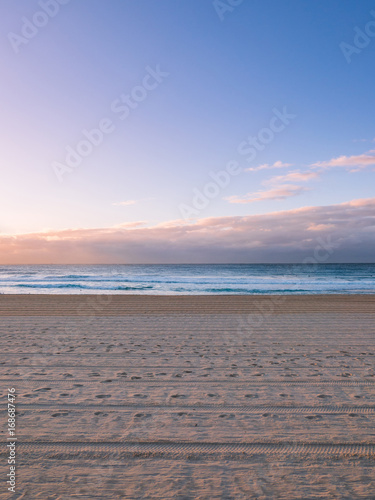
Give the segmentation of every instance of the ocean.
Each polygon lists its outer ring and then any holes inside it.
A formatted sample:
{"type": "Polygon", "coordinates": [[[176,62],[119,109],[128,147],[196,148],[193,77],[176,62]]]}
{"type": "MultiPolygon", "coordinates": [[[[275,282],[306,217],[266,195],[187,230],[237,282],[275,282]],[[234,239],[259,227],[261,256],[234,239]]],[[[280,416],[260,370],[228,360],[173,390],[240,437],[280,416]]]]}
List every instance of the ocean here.
{"type": "Polygon", "coordinates": [[[206,294],[361,294],[375,293],[375,264],[323,264],[315,265],[303,264],[299,265],[279,264],[211,264],[187,265],[17,265],[0,267],[0,294],[28,294],[32,293],[45,294],[155,294],[159,295],[206,294]]]}

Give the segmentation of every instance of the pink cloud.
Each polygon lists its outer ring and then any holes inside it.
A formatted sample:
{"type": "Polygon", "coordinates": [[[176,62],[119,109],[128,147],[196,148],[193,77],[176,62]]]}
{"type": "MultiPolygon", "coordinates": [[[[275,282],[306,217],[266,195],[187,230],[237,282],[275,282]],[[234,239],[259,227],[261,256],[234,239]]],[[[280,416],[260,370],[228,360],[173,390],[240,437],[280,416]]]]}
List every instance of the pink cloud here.
{"type": "Polygon", "coordinates": [[[123,223],[120,224],[115,226],[115,227],[122,228],[134,228],[143,226],[147,225],[147,221],[137,221],[133,222],[123,223]]]}
{"type": "Polygon", "coordinates": [[[266,190],[248,194],[243,198],[236,196],[232,196],[224,198],[231,203],[244,204],[267,200],[283,200],[300,194],[307,189],[300,186],[289,184],[286,184],[266,190]]]}
{"type": "Polygon", "coordinates": [[[334,224],[322,224],[312,223],[307,229],[307,230],[312,231],[325,231],[334,229],[334,224]]]}
{"type": "Polygon", "coordinates": [[[278,176],[274,176],[262,182],[263,185],[271,187],[265,190],[249,193],[244,196],[232,196],[224,198],[231,203],[244,204],[268,200],[283,200],[298,195],[307,190],[308,189],[295,184],[295,182],[306,182],[318,178],[320,173],[311,171],[301,172],[298,170],[286,173],[288,174],[278,176]]]}
{"type": "Polygon", "coordinates": [[[127,200],[125,201],[112,203],[112,205],[117,206],[128,206],[133,205],[137,203],[137,200],[127,200]]]}
{"type": "Polygon", "coordinates": [[[251,172],[263,170],[267,169],[286,168],[292,166],[292,164],[286,163],[284,163],[280,161],[277,161],[272,164],[264,164],[257,166],[259,167],[254,167],[245,169],[246,172],[251,172]]]}
{"type": "MultiPolygon", "coordinates": [[[[10,236],[0,234],[0,264],[30,264],[53,263],[61,264],[126,263],[231,262],[302,262],[305,257],[313,257],[319,244],[323,241],[332,248],[329,258],[333,261],[374,261],[375,229],[375,198],[355,200],[337,205],[318,207],[307,207],[258,215],[208,218],[190,224],[174,221],[172,225],[145,227],[117,227],[90,229],[71,229],[10,236]]],[[[328,254],[320,250],[319,255],[328,254]]]]}
{"type": "Polygon", "coordinates": [[[292,171],[287,174],[279,176],[274,176],[268,180],[264,181],[264,184],[273,184],[295,182],[306,182],[318,178],[320,174],[316,172],[309,171],[305,172],[296,171],[292,171]]]}
{"type": "Polygon", "coordinates": [[[317,162],[313,164],[313,166],[322,167],[359,167],[364,168],[368,166],[375,165],[375,150],[371,150],[363,154],[359,155],[347,156],[342,155],[342,156],[326,161],[317,162]]]}

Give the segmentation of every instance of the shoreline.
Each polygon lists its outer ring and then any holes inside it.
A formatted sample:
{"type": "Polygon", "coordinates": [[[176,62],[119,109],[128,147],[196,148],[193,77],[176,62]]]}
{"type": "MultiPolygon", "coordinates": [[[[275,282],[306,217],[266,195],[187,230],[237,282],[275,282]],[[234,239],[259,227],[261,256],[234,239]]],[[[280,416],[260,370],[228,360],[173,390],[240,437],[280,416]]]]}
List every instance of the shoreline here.
{"type": "Polygon", "coordinates": [[[84,294],[2,294],[0,298],[0,316],[56,316],[60,315],[79,316],[119,316],[135,314],[225,314],[278,314],[308,312],[375,313],[375,294],[344,294],[278,295],[269,294],[260,295],[162,295],[84,294]]]}

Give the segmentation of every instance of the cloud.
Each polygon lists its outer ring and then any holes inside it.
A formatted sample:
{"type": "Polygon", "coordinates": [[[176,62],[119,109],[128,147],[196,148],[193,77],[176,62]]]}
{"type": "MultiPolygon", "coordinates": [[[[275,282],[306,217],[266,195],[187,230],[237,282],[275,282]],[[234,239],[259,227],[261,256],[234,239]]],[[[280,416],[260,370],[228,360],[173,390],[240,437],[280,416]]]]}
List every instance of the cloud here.
{"type": "Polygon", "coordinates": [[[125,201],[112,203],[112,205],[117,206],[128,206],[133,205],[137,203],[137,200],[127,200],[125,201]]]}
{"type": "Polygon", "coordinates": [[[246,172],[252,172],[256,171],[280,168],[286,168],[292,166],[292,164],[286,163],[284,163],[280,161],[276,161],[275,163],[271,164],[264,164],[257,166],[259,167],[254,167],[245,169],[246,172]]]}
{"type": "Polygon", "coordinates": [[[247,194],[243,197],[237,196],[231,196],[224,199],[231,203],[244,204],[268,200],[283,200],[298,195],[307,190],[306,188],[293,183],[298,182],[306,182],[310,180],[318,178],[320,174],[312,171],[302,172],[296,170],[280,176],[274,176],[262,182],[263,185],[267,186],[271,186],[270,188],[265,190],[247,194]]]}
{"type": "Polygon", "coordinates": [[[279,176],[275,176],[263,182],[266,185],[270,184],[274,184],[294,182],[306,182],[318,178],[320,174],[317,172],[308,171],[304,172],[297,171],[293,171],[283,175],[279,176]]]}
{"type": "Polygon", "coordinates": [[[8,236],[0,235],[0,264],[31,264],[54,263],[58,264],[129,263],[183,263],[272,262],[302,262],[306,258],[320,258],[319,262],[374,262],[375,228],[375,198],[355,200],[337,205],[317,207],[307,207],[258,215],[208,218],[189,224],[176,221],[170,225],[166,224],[162,227],[117,227],[90,229],[74,229],[8,236]]]}
{"type": "Polygon", "coordinates": [[[375,150],[371,150],[361,155],[345,156],[343,155],[336,158],[332,158],[331,160],[317,162],[311,165],[314,166],[327,168],[330,167],[359,167],[355,169],[351,169],[352,173],[353,172],[364,169],[368,166],[375,165],[375,150]]]}
{"type": "Polygon", "coordinates": [[[334,229],[334,224],[321,224],[313,223],[306,229],[309,231],[325,231],[334,229]]]}
{"type": "Polygon", "coordinates": [[[146,221],[136,221],[134,222],[122,223],[115,226],[114,227],[122,228],[126,229],[127,228],[134,228],[143,226],[147,225],[148,222],[146,221]]]}
{"type": "Polygon", "coordinates": [[[232,196],[224,198],[231,203],[245,204],[250,203],[267,200],[283,200],[300,194],[306,190],[306,188],[296,185],[290,184],[286,184],[266,190],[248,194],[243,198],[236,196],[232,196]]]}

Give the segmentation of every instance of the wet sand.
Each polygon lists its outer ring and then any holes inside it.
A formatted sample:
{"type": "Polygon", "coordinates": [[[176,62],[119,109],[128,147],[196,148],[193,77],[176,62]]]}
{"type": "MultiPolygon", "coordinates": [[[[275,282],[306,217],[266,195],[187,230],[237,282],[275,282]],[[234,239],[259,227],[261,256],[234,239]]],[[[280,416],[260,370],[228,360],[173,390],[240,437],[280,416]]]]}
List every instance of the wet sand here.
{"type": "MultiPolygon", "coordinates": [[[[2,437],[6,442],[6,389],[16,388],[17,494],[11,498],[3,484],[0,498],[48,499],[95,498],[130,499],[315,499],[322,498],[375,499],[375,295],[285,296],[176,296],[1,295],[0,299],[1,333],[0,377],[4,393],[2,437]]],[[[4,445],[0,470],[4,479],[8,470],[4,445]]]]}

